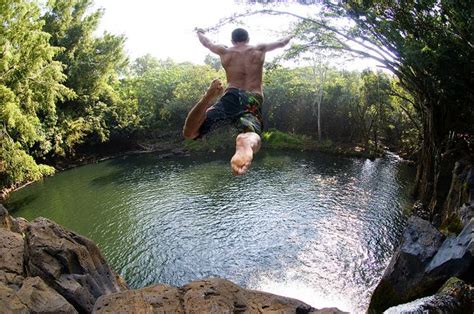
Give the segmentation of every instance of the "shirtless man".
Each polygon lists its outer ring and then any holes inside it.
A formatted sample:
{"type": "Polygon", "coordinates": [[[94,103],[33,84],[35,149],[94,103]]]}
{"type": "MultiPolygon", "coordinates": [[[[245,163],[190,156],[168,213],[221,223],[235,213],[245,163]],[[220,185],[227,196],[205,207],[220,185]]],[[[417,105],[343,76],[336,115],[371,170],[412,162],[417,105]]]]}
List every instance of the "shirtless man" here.
{"type": "Polygon", "coordinates": [[[213,80],[210,86],[203,97],[188,113],[183,130],[183,134],[186,139],[197,139],[219,125],[226,124],[234,124],[240,132],[236,139],[236,150],[231,160],[232,174],[237,175],[243,175],[248,169],[253,159],[253,155],[260,149],[262,126],[261,108],[263,101],[262,81],[263,67],[266,52],[285,46],[291,40],[291,36],[272,43],[253,46],[248,44],[249,40],[247,31],[241,28],[237,28],[232,33],[232,47],[212,43],[204,34],[203,29],[197,29],[197,35],[202,45],[214,53],[220,56],[221,62],[225,70],[228,84],[225,93],[221,82],[217,79],[213,80]]]}

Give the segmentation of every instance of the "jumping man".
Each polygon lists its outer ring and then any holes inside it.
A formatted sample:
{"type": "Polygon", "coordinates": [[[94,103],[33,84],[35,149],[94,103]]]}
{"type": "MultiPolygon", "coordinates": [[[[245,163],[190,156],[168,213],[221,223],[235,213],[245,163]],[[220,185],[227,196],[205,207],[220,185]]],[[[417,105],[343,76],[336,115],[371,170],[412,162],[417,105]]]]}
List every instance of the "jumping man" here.
{"type": "Polygon", "coordinates": [[[183,129],[183,134],[186,139],[197,139],[217,126],[225,124],[234,124],[240,133],[236,138],[236,150],[231,160],[232,174],[237,175],[243,175],[248,169],[253,159],[253,155],[259,150],[261,143],[262,122],[261,111],[263,100],[262,84],[263,66],[266,52],[283,47],[290,41],[291,36],[275,42],[253,46],[248,44],[249,40],[248,32],[240,27],[232,31],[232,47],[212,43],[204,34],[203,29],[197,29],[197,35],[203,46],[219,56],[223,67],[225,69],[228,86],[225,90],[219,79],[213,80],[205,94],[201,99],[189,112],[183,129]]]}

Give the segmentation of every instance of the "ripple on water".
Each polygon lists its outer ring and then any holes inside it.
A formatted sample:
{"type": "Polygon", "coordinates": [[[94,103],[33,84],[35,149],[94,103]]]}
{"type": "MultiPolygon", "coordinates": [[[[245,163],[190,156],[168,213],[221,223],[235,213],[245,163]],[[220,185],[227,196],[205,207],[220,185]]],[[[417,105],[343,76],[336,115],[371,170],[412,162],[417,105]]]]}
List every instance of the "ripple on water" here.
{"type": "Polygon", "coordinates": [[[230,176],[227,159],[212,155],[202,159],[157,160],[153,155],[127,157],[67,171],[13,194],[9,206],[15,209],[13,214],[31,219],[40,214],[95,240],[112,265],[132,287],[141,287],[157,282],[177,285],[208,276],[224,277],[244,286],[298,298],[318,308],[334,306],[352,312],[364,312],[372,290],[379,279],[393,251],[405,222],[402,210],[408,199],[408,187],[414,173],[394,157],[372,161],[315,154],[267,152],[259,154],[249,174],[238,178],[230,176]]]}

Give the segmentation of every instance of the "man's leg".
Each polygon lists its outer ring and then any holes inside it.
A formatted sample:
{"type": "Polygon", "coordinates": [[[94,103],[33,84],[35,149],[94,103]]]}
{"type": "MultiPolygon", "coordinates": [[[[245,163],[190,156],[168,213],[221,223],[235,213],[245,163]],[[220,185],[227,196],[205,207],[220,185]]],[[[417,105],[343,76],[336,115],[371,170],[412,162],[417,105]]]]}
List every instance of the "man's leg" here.
{"type": "Polygon", "coordinates": [[[204,95],[201,99],[190,111],[187,116],[183,129],[183,136],[187,139],[193,139],[199,136],[199,129],[205,120],[206,118],[206,111],[209,107],[215,103],[218,98],[222,95],[223,91],[223,87],[221,81],[218,79],[214,79],[211,83],[208,89],[204,95]]]}
{"type": "Polygon", "coordinates": [[[233,175],[243,175],[248,170],[253,159],[253,155],[260,149],[261,143],[261,138],[257,133],[253,132],[247,132],[245,133],[241,133],[237,136],[236,141],[236,150],[234,155],[231,160],[231,165],[233,175]]]}

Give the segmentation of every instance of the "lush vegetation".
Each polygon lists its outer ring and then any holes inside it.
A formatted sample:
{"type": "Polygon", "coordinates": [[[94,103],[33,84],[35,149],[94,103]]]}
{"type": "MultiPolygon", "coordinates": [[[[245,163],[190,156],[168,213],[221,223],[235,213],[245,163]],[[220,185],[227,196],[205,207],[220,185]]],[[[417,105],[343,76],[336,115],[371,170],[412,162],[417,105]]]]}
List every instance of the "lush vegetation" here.
{"type": "MultiPolygon", "coordinates": [[[[73,157],[77,148],[83,145],[90,146],[108,141],[112,137],[116,139],[139,138],[154,138],[165,135],[179,137],[183,122],[189,109],[203,93],[212,79],[218,77],[224,80],[225,76],[215,57],[207,56],[205,65],[179,64],[169,60],[159,60],[147,55],[130,62],[124,52],[124,37],[106,33],[101,36],[93,36],[102,15],[101,11],[87,13],[91,5],[91,0],[49,1],[43,8],[33,1],[2,1],[1,18],[0,118],[2,122],[0,126],[0,182],[3,187],[41,178],[54,172],[53,166],[58,159],[73,157]]],[[[400,109],[399,101],[391,96],[392,78],[385,74],[372,72],[356,73],[341,72],[334,69],[325,69],[327,75],[323,82],[315,73],[315,67],[290,69],[268,64],[266,80],[265,122],[268,128],[315,138],[320,136],[327,141],[361,143],[376,150],[384,143],[399,148],[413,144],[413,126],[400,109]],[[321,133],[315,126],[316,117],[315,104],[316,95],[320,95],[321,133]]],[[[294,141],[278,140],[275,145],[275,133],[269,133],[265,138],[276,147],[296,147],[294,141]]],[[[219,147],[232,142],[211,139],[201,147],[219,147]]],[[[194,143],[186,143],[189,149],[201,145],[194,143]]],[[[408,104],[404,110],[413,111],[408,104]]]]}
{"type": "Polygon", "coordinates": [[[128,96],[120,87],[119,74],[125,70],[127,60],[123,50],[124,38],[109,34],[97,38],[92,35],[96,29],[101,15],[100,11],[87,15],[86,12],[90,5],[89,0],[49,1],[45,8],[40,8],[35,2],[27,1],[6,0],[0,3],[0,124],[0,182],[2,186],[15,184],[30,180],[35,180],[46,174],[50,174],[54,169],[42,163],[53,163],[56,157],[72,155],[77,144],[106,141],[112,132],[119,132],[138,123],[136,112],[137,104],[135,98],[128,96]]]}
{"type": "MultiPolygon", "coordinates": [[[[289,148],[327,147],[348,144],[376,153],[388,148],[410,155],[416,152],[419,164],[417,193],[422,200],[433,207],[440,206],[435,201],[446,192],[438,179],[447,177],[452,168],[452,162],[446,162],[447,151],[471,145],[469,141],[473,126],[473,24],[469,3],[462,1],[429,1],[402,3],[398,1],[346,1],[342,3],[326,1],[313,19],[300,16],[300,23],[295,26],[296,42],[286,58],[310,57],[313,63],[296,68],[285,68],[276,63],[265,65],[265,88],[264,123],[268,132],[263,136],[269,146],[289,148]],[[327,50],[348,52],[376,59],[390,71],[372,71],[354,72],[339,70],[324,63],[315,55],[327,50]],[[344,18],[352,18],[353,24],[336,22],[344,18]]],[[[102,14],[90,10],[92,0],[52,0],[43,5],[27,0],[4,0],[0,5],[0,186],[5,187],[40,178],[53,172],[55,163],[60,159],[73,158],[78,149],[110,141],[151,140],[162,137],[181,138],[181,129],[188,110],[201,96],[213,78],[226,79],[217,59],[209,54],[204,65],[158,60],[149,55],[130,61],[124,52],[124,37],[111,34],[94,35],[102,14]]],[[[184,145],[191,149],[232,145],[232,141],[223,141],[221,137],[232,138],[229,132],[219,132],[220,139],[213,140],[212,135],[201,143],[189,142],[184,145]]],[[[263,10],[268,14],[288,14],[280,11],[263,10]]]]}

